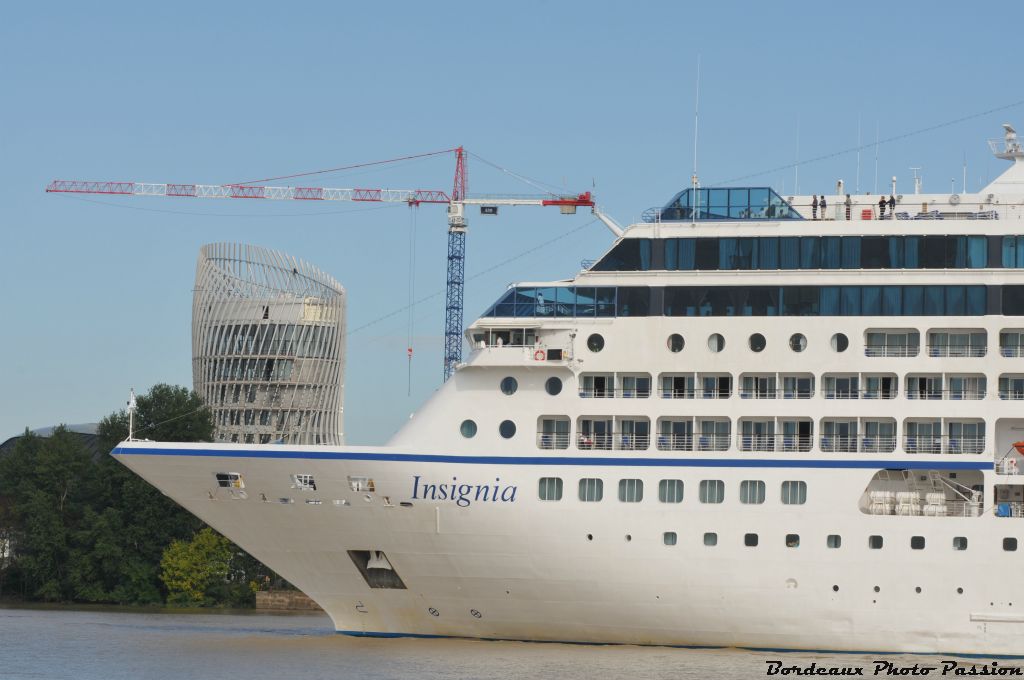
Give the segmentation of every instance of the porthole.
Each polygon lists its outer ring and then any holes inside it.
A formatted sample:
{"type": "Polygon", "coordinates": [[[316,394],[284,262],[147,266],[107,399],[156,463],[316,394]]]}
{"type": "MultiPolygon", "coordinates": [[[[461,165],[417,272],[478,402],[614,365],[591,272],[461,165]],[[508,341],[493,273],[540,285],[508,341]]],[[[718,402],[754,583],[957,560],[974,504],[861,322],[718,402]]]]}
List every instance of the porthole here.
{"type": "Polygon", "coordinates": [[[831,339],[831,346],[834,351],[839,352],[844,352],[848,348],[849,342],[847,336],[842,333],[835,333],[831,339]]]}
{"type": "Polygon", "coordinates": [[[875,593],[879,593],[880,591],[880,587],[876,585],[873,590],[874,590],[875,593]]]}
{"type": "Polygon", "coordinates": [[[749,339],[749,347],[754,352],[760,352],[764,350],[766,346],[766,339],[761,333],[753,333],[749,339]]]}
{"type": "Polygon", "coordinates": [[[807,339],[803,334],[795,333],[789,338],[789,345],[792,351],[797,352],[803,352],[807,345],[807,339]]]}
{"type": "Polygon", "coordinates": [[[596,333],[590,335],[587,340],[587,346],[590,351],[597,353],[603,349],[605,343],[602,335],[596,333]]]}
{"type": "Polygon", "coordinates": [[[550,377],[545,383],[545,390],[549,395],[554,396],[560,394],[563,384],[561,379],[557,377],[550,377]]]}
{"type": "Polygon", "coordinates": [[[679,334],[673,334],[668,337],[667,344],[669,350],[674,353],[682,351],[685,345],[685,339],[679,334]]]}
{"type": "Polygon", "coordinates": [[[964,591],[962,587],[958,587],[957,589],[957,593],[959,594],[963,594],[964,591]]]}
{"type": "Polygon", "coordinates": [[[588,541],[592,541],[593,540],[593,536],[592,534],[588,534],[587,533],[586,538],[588,541]]]}
{"type": "Polygon", "coordinates": [[[915,588],[915,592],[919,594],[922,592],[922,588],[918,586],[918,587],[915,588]]]}
{"type": "Polygon", "coordinates": [[[467,438],[473,438],[477,432],[477,426],[475,421],[467,419],[462,422],[460,428],[461,435],[467,438]]]}
{"type": "Polygon", "coordinates": [[[717,353],[722,351],[725,346],[725,342],[724,337],[720,334],[716,333],[709,336],[708,341],[708,347],[711,352],[717,353]]]}
{"type": "Polygon", "coordinates": [[[512,438],[516,432],[516,426],[514,422],[510,420],[505,420],[500,423],[499,428],[499,432],[502,437],[508,439],[512,438]]]}
{"type": "Polygon", "coordinates": [[[632,536],[630,534],[626,534],[628,535],[625,535],[625,540],[626,542],[630,542],[632,540],[632,536]]]}
{"type": "Polygon", "coordinates": [[[838,592],[839,590],[839,586],[834,584],[832,588],[834,592],[838,592]]]}
{"type": "Polygon", "coordinates": [[[502,379],[500,383],[500,388],[503,394],[508,395],[514,394],[518,388],[518,381],[513,377],[509,376],[502,379]]]}

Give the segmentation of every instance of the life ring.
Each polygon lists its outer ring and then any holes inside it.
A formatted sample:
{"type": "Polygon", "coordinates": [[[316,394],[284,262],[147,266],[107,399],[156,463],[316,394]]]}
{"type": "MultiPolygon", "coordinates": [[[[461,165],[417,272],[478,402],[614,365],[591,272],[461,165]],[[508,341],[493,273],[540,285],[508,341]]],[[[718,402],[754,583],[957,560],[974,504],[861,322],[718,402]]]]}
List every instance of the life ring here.
{"type": "Polygon", "coordinates": [[[1024,441],[1018,441],[1012,445],[1019,454],[1024,455],[1024,441]]]}
{"type": "Polygon", "coordinates": [[[533,357],[535,361],[544,361],[546,357],[545,351],[541,349],[537,349],[534,354],[533,357]]]}

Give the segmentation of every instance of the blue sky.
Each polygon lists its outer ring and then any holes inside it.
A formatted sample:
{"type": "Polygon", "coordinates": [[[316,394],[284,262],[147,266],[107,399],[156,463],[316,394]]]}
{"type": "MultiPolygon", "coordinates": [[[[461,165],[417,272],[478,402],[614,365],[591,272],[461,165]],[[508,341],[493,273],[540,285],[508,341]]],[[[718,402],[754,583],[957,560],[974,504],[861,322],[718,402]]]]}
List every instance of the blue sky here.
{"type": "MultiPolygon", "coordinates": [[[[365,325],[408,304],[411,215],[409,208],[150,198],[77,198],[43,193],[53,178],[228,183],[466,145],[483,159],[571,191],[593,189],[609,214],[626,223],[686,185],[692,170],[695,73],[698,54],[702,63],[700,177],[708,185],[854,147],[860,119],[863,143],[874,141],[876,124],[883,139],[1012,104],[1023,99],[1016,41],[999,37],[1000,21],[1019,22],[1018,3],[983,3],[969,11],[947,2],[773,3],[318,3],[302,3],[19,3],[5,9],[0,29],[0,286],[0,351],[7,361],[0,377],[0,439],[28,427],[95,420],[123,404],[130,385],[142,392],[157,381],[191,385],[190,320],[195,258],[202,243],[240,240],[283,250],[330,271],[349,291],[349,344],[345,427],[351,443],[382,443],[440,383],[444,301],[440,294],[415,307],[412,395],[407,397],[406,313],[365,325]]],[[[611,235],[586,214],[568,218],[542,209],[516,208],[496,218],[473,216],[468,237],[466,323],[488,306],[510,281],[567,277],[610,245],[611,235]]],[[[975,190],[1003,168],[983,144],[1006,120],[1024,128],[1024,106],[1018,105],[884,145],[879,150],[879,188],[896,174],[901,190],[911,191],[910,166],[922,166],[925,191],[945,191],[968,163],[968,190],[975,190]]],[[[323,176],[322,186],[452,187],[453,158],[442,156],[381,169],[323,176]]],[[[443,291],[447,231],[443,208],[426,206],[416,214],[416,297],[443,291]]],[[[801,191],[829,192],[839,177],[856,186],[856,154],[845,154],[799,168],[801,191]]],[[[470,193],[532,191],[477,159],[469,160],[470,193]]],[[[795,171],[785,168],[746,181],[793,193],[795,171]]],[[[874,149],[861,154],[860,190],[874,189],[874,149]]]]}

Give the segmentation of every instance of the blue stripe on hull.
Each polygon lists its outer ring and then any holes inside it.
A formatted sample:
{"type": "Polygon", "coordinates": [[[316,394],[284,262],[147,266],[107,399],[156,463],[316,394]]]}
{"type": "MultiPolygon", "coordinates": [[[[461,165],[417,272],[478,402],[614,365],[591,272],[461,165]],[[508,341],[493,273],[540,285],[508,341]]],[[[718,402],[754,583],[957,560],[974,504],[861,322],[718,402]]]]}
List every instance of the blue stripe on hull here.
{"type": "Polygon", "coordinates": [[[524,456],[486,456],[352,452],[243,450],[135,448],[117,448],[112,451],[112,455],[136,455],[214,457],[267,459],[343,460],[362,461],[444,463],[490,465],[656,467],[696,467],[719,468],[723,467],[770,468],[935,469],[958,470],[992,470],[992,461],[963,462],[955,461],[777,459],[758,458],[742,459],[643,458],[524,456]]]}

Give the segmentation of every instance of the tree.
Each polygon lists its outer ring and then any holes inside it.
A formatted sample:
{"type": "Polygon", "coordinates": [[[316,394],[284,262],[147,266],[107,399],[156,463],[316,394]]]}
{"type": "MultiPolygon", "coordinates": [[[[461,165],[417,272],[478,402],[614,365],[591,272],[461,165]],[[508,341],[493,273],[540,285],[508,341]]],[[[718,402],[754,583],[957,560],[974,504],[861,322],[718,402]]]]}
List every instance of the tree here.
{"type": "Polygon", "coordinates": [[[232,543],[208,527],[198,532],[191,541],[175,540],[164,551],[160,564],[160,577],[168,590],[168,604],[183,606],[202,606],[214,603],[208,594],[227,580],[232,552],[232,543]]]}

